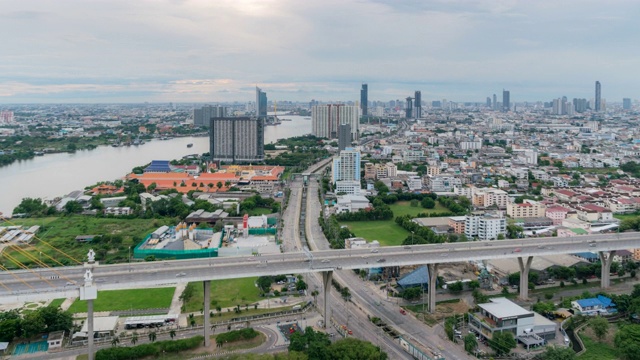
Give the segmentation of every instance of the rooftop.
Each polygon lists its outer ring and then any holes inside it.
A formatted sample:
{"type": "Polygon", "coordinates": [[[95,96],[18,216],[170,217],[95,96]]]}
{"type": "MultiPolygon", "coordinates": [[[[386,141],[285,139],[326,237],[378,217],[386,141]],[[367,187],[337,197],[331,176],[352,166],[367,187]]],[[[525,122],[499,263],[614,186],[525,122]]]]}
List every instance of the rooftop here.
{"type": "Polygon", "coordinates": [[[494,316],[499,319],[518,316],[531,314],[532,312],[523,308],[522,307],[503,297],[490,299],[490,303],[480,304],[478,306],[494,316]]]}

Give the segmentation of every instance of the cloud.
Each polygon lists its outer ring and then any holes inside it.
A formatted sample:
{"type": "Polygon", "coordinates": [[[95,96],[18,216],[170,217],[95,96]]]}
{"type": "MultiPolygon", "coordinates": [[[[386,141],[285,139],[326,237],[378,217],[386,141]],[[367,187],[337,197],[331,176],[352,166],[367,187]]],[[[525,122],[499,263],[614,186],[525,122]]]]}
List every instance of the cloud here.
{"type": "Polygon", "coordinates": [[[259,83],[271,99],[294,100],[358,100],[360,82],[369,82],[371,99],[386,100],[405,97],[415,90],[422,90],[425,98],[444,98],[460,101],[479,101],[503,88],[511,88],[513,100],[545,100],[562,95],[570,97],[590,97],[594,80],[603,82],[603,96],[615,99],[640,93],[637,66],[640,50],[635,44],[640,25],[633,16],[640,8],[640,3],[616,0],[606,4],[593,0],[552,1],[484,0],[216,0],[103,1],[65,0],[55,2],[37,0],[29,2],[6,2],[0,15],[0,31],[5,34],[0,62],[0,102],[58,102],[66,96],[79,102],[86,93],[87,101],[123,99],[151,101],[253,101],[253,86],[259,83]]]}

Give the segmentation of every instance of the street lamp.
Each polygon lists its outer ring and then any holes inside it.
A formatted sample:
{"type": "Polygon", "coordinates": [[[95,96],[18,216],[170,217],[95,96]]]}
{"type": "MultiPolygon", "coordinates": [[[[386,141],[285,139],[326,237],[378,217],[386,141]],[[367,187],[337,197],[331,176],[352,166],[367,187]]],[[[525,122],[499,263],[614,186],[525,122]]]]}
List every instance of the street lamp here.
{"type": "Polygon", "coordinates": [[[131,272],[131,246],[129,246],[128,249],[128,258],[129,272],[131,272]]]}
{"type": "Polygon", "coordinates": [[[411,239],[412,239],[411,241],[411,245],[415,244],[414,243],[414,231],[411,231],[412,236],[411,239]]]}

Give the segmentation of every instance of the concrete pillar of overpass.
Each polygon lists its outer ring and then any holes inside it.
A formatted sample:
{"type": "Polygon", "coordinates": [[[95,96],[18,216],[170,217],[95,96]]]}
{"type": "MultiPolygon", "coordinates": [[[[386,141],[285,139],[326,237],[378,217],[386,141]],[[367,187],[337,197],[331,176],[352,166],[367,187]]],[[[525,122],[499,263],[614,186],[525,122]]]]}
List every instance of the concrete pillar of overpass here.
{"type": "Polygon", "coordinates": [[[605,289],[610,287],[610,269],[613,258],[615,254],[615,250],[608,252],[601,251],[598,253],[601,263],[601,289],[605,289]]]}
{"type": "Polygon", "coordinates": [[[210,305],[211,301],[210,299],[211,285],[210,281],[203,281],[204,293],[204,305],[203,309],[204,315],[204,339],[205,337],[204,343],[205,347],[209,347],[211,343],[210,337],[211,333],[210,317],[210,305]]]}
{"type": "Polygon", "coordinates": [[[429,280],[428,285],[428,309],[429,313],[434,313],[436,306],[436,290],[437,280],[438,264],[427,264],[428,270],[429,280]]]}
{"type": "Polygon", "coordinates": [[[520,270],[520,294],[519,296],[521,300],[528,300],[528,282],[529,284],[528,277],[529,273],[531,264],[533,258],[534,257],[530,256],[525,258],[521,257],[518,257],[518,262],[520,270]]]}
{"type": "Polygon", "coordinates": [[[323,282],[324,298],[324,329],[328,328],[328,324],[330,323],[329,302],[329,296],[332,284],[332,277],[333,271],[326,271],[322,273],[323,282]]]}
{"type": "Polygon", "coordinates": [[[94,358],[94,311],[93,300],[87,300],[87,312],[88,346],[88,360],[93,360],[94,358]]]}

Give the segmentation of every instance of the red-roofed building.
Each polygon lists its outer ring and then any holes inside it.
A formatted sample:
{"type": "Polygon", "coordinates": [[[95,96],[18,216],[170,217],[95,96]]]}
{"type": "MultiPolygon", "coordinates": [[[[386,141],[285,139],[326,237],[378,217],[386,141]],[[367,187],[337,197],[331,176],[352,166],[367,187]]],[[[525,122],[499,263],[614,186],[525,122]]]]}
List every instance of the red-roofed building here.
{"type": "Polygon", "coordinates": [[[551,219],[552,220],[554,225],[561,225],[563,220],[567,217],[567,215],[570,211],[569,209],[559,206],[551,206],[553,207],[548,207],[545,212],[546,217],[551,219]]]}
{"type": "Polygon", "coordinates": [[[577,207],[576,210],[579,219],[583,221],[592,222],[609,222],[613,221],[613,215],[610,209],[596,205],[592,204],[584,204],[577,207]]]}

